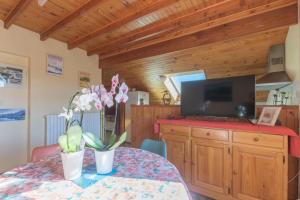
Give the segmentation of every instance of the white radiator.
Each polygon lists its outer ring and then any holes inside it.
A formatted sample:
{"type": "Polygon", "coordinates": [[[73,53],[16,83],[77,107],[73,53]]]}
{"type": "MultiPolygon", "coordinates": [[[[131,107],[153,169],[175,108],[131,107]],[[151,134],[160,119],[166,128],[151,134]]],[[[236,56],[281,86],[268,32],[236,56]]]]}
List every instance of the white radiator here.
{"type": "MultiPolygon", "coordinates": [[[[58,115],[47,115],[46,118],[46,145],[57,144],[59,136],[65,133],[65,118],[61,117],[58,117],[58,115]]],[[[101,122],[102,124],[101,116],[100,112],[85,112],[84,114],[82,126],[84,131],[90,132],[94,134],[98,137],[100,137],[101,133],[101,122]]],[[[81,115],[77,113],[73,116],[73,120],[79,120],[81,115]]]]}

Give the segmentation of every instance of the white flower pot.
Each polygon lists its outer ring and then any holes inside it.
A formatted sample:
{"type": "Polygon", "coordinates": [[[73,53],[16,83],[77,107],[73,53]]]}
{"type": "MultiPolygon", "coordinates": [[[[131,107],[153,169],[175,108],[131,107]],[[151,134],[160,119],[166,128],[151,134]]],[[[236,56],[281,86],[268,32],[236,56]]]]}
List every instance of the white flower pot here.
{"type": "Polygon", "coordinates": [[[82,172],[83,159],[84,155],[84,150],[82,150],[77,152],[71,153],[63,153],[62,151],[61,155],[64,173],[64,176],[66,180],[74,180],[80,177],[82,172]]]}
{"type": "Polygon", "coordinates": [[[107,174],[111,172],[113,167],[114,157],[115,149],[107,151],[96,151],[95,149],[95,156],[97,172],[99,174],[107,174]]]}

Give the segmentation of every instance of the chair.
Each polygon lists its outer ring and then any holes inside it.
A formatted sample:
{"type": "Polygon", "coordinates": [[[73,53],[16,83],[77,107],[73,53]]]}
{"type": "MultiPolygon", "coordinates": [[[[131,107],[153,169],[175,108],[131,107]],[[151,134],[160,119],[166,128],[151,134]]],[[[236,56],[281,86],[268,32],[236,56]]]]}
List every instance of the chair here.
{"type": "Polygon", "coordinates": [[[54,144],[54,145],[45,146],[37,147],[33,149],[31,158],[31,162],[37,162],[48,156],[54,155],[55,154],[61,152],[61,149],[59,145],[58,144],[54,144]]]}
{"type": "Polygon", "coordinates": [[[167,152],[166,143],[163,141],[158,141],[149,139],[145,139],[141,145],[140,148],[141,149],[152,152],[153,153],[160,155],[165,158],[167,158],[167,152]]]}

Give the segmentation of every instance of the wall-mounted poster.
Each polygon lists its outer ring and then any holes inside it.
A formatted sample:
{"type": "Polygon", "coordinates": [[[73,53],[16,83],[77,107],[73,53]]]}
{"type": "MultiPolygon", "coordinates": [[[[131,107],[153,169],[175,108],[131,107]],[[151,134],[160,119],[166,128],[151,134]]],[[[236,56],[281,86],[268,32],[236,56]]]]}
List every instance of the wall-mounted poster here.
{"type": "Polygon", "coordinates": [[[47,70],[48,74],[57,75],[62,75],[63,73],[63,58],[58,56],[48,54],[47,57],[47,70]]]}
{"type": "Polygon", "coordinates": [[[14,121],[25,120],[25,109],[0,109],[0,122],[3,121],[14,121]]]}
{"type": "Polygon", "coordinates": [[[23,84],[24,72],[20,67],[0,63],[0,87],[13,86],[20,86],[23,84]]]}
{"type": "Polygon", "coordinates": [[[90,87],[91,80],[90,78],[90,74],[85,72],[79,72],[79,86],[82,88],[86,88],[90,87]]]}

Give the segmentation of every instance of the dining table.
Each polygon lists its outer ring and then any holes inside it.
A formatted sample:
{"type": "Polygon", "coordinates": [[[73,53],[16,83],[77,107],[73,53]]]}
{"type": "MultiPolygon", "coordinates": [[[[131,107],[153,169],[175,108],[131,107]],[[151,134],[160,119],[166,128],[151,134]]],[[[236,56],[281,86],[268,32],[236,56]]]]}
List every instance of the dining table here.
{"type": "Polygon", "coordinates": [[[159,155],[140,149],[125,147],[118,147],[115,152],[113,171],[106,175],[97,174],[95,164],[94,152],[91,148],[85,150],[81,177],[75,180],[64,180],[63,169],[60,154],[51,155],[37,162],[25,164],[0,175],[0,199],[26,200],[39,199],[61,200],[62,199],[82,199],[91,200],[95,199],[104,200],[192,200],[190,193],[179,172],[174,165],[164,158],[159,155]]]}

